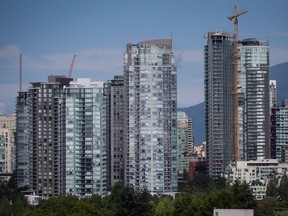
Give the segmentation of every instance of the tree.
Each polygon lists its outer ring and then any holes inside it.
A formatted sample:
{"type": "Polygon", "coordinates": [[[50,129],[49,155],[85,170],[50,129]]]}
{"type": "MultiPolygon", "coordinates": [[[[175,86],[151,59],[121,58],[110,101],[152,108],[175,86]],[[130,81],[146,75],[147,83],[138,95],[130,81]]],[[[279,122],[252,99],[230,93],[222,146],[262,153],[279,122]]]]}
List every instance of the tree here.
{"type": "Polygon", "coordinates": [[[275,215],[274,210],[276,209],[274,209],[277,204],[277,202],[275,198],[273,197],[267,197],[257,202],[257,207],[255,209],[255,216],[273,216],[275,215]]]}
{"type": "Polygon", "coordinates": [[[151,216],[154,215],[153,212],[153,207],[150,202],[152,198],[148,190],[144,189],[136,198],[136,202],[135,215],[151,216]]]}
{"type": "Polygon", "coordinates": [[[278,191],[278,186],[277,188],[278,183],[278,179],[274,176],[272,176],[269,180],[267,187],[266,195],[268,196],[272,196],[275,197],[277,195],[278,191]]]}
{"type": "Polygon", "coordinates": [[[0,181],[0,199],[2,199],[4,197],[8,197],[10,194],[9,189],[7,185],[7,182],[6,181],[2,181],[1,183],[0,181]]]}
{"type": "Polygon", "coordinates": [[[174,214],[175,209],[173,201],[173,198],[168,196],[164,196],[159,202],[156,208],[156,216],[173,216],[174,214]]]}
{"type": "Polygon", "coordinates": [[[231,190],[235,198],[235,206],[233,206],[234,208],[253,209],[256,207],[256,202],[249,185],[245,182],[243,183],[239,183],[241,182],[237,181],[232,185],[231,190]]]}
{"type": "Polygon", "coordinates": [[[3,197],[0,201],[0,215],[3,216],[8,216],[12,215],[11,206],[7,198],[5,197],[3,197]]]}
{"type": "Polygon", "coordinates": [[[175,216],[187,215],[185,213],[185,211],[190,208],[188,207],[191,206],[192,200],[192,198],[190,194],[182,194],[178,196],[177,196],[174,203],[174,208],[175,208],[174,212],[175,216]]]}
{"type": "Polygon", "coordinates": [[[78,197],[74,195],[65,195],[61,196],[53,196],[46,200],[41,200],[37,206],[35,208],[42,213],[40,214],[42,215],[71,215],[77,212],[77,204],[79,201],[79,197],[78,197]]]}
{"type": "Polygon", "coordinates": [[[17,216],[18,215],[24,210],[24,203],[19,193],[18,195],[14,196],[12,205],[12,209],[13,215],[17,216]]]}
{"type": "Polygon", "coordinates": [[[279,193],[281,197],[285,200],[288,200],[288,179],[286,175],[284,175],[281,180],[281,182],[279,188],[279,193]]]}
{"type": "Polygon", "coordinates": [[[151,197],[147,190],[143,190],[143,191],[137,194],[134,192],[133,188],[127,187],[129,186],[124,186],[118,183],[113,186],[110,197],[108,199],[108,203],[107,207],[115,212],[115,215],[120,216],[129,215],[146,216],[153,215],[153,211],[152,207],[150,203],[151,197]]]}

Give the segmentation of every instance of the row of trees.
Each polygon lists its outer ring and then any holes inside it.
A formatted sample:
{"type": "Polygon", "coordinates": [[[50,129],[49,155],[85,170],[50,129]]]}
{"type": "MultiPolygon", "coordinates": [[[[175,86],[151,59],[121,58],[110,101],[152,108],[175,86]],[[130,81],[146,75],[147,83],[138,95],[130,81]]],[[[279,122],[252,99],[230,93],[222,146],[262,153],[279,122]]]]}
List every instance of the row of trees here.
{"type": "Polygon", "coordinates": [[[24,202],[21,193],[16,190],[11,190],[4,184],[0,184],[0,215],[39,216],[45,215],[50,216],[59,215],[63,216],[67,215],[78,216],[100,215],[107,216],[113,215],[118,216],[130,216],[134,215],[141,216],[188,216],[196,215],[207,216],[213,215],[213,208],[221,208],[254,209],[255,216],[266,215],[272,216],[275,215],[280,215],[280,211],[284,210],[288,203],[288,179],[285,177],[282,182],[282,186],[278,184],[269,186],[269,190],[270,196],[260,201],[255,200],[248,185],[237,182],[232,186],[226,186],[224,179],[211,179],[207,176],[198,176],[195,181],[188,184],[182,188],[183,192],[176,195],[175,200],[170,196],[166,196],[160,197],[155,195],[153,196],[145,190],[140,193],[136,193],[133,189],[117,183],[111,190],[111,194],[103,198],[97,195],[80,199],[76,196],[71,195],[54,197],[42,201],[36,206],[29,206],[24,202]],[[281,201],[276,199],[280,191],[283,198],[281,201]]]}
{"type": "Polygon", "coordinates": [[[70,195],[68,196],[53,197],[47,200],[42,201],[38,206],[28,208],[20,215],[27,216],[58,215],[71,215],[76,216],[89,215],[101,215],[106,216],[110,215],[123,216],[131,216],[135,215],[140,216],[171,216],[200,215],[207,216],[212,214],[214,208],[256,208],[256,203],[251,193],[248,185],[238,183],[230,187],[225,188],[218,190],[214,190],[208,193],[198,194],[197,196],[190,193],[179,194],[174,200],[171,196],[165,196],[160,198],[157,196],[152,196],[145,190],[140,193],[135,193],[130,187],[124,187],[119,184],[114,186],[110,195],[104,198],[95,195],[91,197],[79,199],[78,197],[70,195]]]}

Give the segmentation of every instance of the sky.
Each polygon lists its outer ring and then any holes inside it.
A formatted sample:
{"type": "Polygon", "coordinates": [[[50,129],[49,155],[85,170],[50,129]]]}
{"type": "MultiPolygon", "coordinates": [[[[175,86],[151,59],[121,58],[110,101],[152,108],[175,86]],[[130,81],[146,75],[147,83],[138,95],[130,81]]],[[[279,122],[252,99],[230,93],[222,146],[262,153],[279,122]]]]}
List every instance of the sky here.
{"type": "MultiPolygon", "coordinates": [[[[204,36],[207,32],[218,30],[233,32],[233,23],[226,18],[233,14],[235,0],[72,0],[0,0],[0,113],[10,114],[15,112],[15,103],[19,88],[19,57],[22,53],[22,90],[27,90],[33,81],[47,81],[48,75],[67,75],[74,55],[76,56],[72,78],[88,77],[95,81],[104,81],[111,80],[114,76],[123,74],[123,55],[126,50],[126,43],[136,44],[145,40],[172,38],[177,69],[178,101],[178,107],[187,107],[203,102],[204,94],[203,48],[206,43],[204,36]]],[[[247,9],[249,12],[239,17],[239,39],[255,38],[261,40],[269,40],[270,48],[270,66],[288,61],[288,0],[237,0],[237,11],[247,9]]]]}

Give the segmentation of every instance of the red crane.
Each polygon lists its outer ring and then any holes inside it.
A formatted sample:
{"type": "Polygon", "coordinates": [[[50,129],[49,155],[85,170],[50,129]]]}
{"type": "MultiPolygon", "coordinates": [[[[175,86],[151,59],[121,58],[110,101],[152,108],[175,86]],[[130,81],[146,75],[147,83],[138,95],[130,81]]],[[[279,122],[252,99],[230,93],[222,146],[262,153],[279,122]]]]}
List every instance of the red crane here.
{"type": "Polygon", "coordinates": [[[73,71],[75,61],[76,55],[74,55],[72,61],[70,65],[69,71],[68,78],[71,78],[73,71]]]}

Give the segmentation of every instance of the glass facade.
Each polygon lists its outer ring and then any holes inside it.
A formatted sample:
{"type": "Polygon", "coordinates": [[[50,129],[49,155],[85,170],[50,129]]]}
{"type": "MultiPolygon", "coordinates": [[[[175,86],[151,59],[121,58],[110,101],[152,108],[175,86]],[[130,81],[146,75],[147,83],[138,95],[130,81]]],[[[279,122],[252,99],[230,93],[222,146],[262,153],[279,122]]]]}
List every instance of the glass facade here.
{"type": "Polygon", "coordinates": [[[105,134],[106,134],[105,125],[105,100],[103,100],[103,83],[99,82],[92,82],[88,79],[81,78],[71,82],[70,83],[69,87],[65,88],[66,108],[66,156],[65,169],[66,167],[65,182],[66,194],[74,194],[82,197],[86,196],[90,196],[93,194],[106,195],[107,191],[107,158],[105,134]]]}
{"type": "Polygon", "coordinates": [[[189,161],[194,159],[195,161],[195,157],[193,157],[194,147],[192,131],[192,118],[188,117],[186,113],[182,112],[177,112],[177,136],[178,156],[178,172],[181,176],[184,172],[185,169],[187,173],[189,169],[189,161]]]}
{"type": "Polygon", "coordinates": [[[259,41],[255,39],[248,39],[239,41],[238,46],[239,50],[238,65],[238,76],[239,78],[238,93],[243,96],[242,104],[239,99],[239,121],[244,123],[240,125],[239,130],[242,130],[242,136],[239,135],[239,144],[244,147],[240,151],[240,160],[256,160],[270,157],[270,136],[269,138],[270,129],[269,125],[270,119],[270,105],[269,100],[270,96],[269,89],[269,44],[265,41],[259,41]]]}
{"type": "Polygon", "coordinates": [[[207,156],[209,167],[209,174],[212,176],[220,176],[226,167],[234,157],[234,94],[233,96],[234,88],[233,59],[233,34],[220,31],[210,32],[206,34],[207,44],[204,48],[204,78],[205,120],[206,134],[207,156]]]}
{"type": "Polygon", "coordinates": [[[19,94],[17,98],[16,109],[17,118],[16,125],[17,130],[16,133],[15,137],[16,153],[16,182],[18,188],[23,187],[25,187],[29,185],[29,168],[28,163],[29,165],[28,144],[28,130],[29,126],[28,115],[28,92],[19,92],[19,94]]]}
{"type": "Polygon", "coordinates": [[[20,92],[17,101],[17,132],[16,136],[17,140],[17,165],[16,170],[18,187],[26,186],[38,196],[47,197],[55,195],[72,194],[82,197],[97,194],[104,196],[107,192],[107,168],[106,123],[106,102],[102,82],[92,82],[88,79],[83,78],[73,82],[72,79],[62,76],[48,76],[48,82],[32,82],[28,92],[20,92]]]}
{"type": "Polygon", "coordinates": [[[124,94],[125,114],[124,112],[125,126],[124,146],[125,158],[125,183],[139,190],[146,188],[152,192],[158,192],[177,191],[177,92],[177,81],[176,68],[174,64],[174,57],[172,51],[172,41],[167,38],[162,40],[155,40],[139,42],[137,45],[127,44],[127,50],[125,54],[124,76],[125,96],[124,94]]]}
{"type": "Polygon", "coordinates": [[[288,139],[288,101],[284,99],[282,106],[272,108],[271,123],[271,158],[276,159],[279,161],[287,162],[286,155],[287,155],[288,139]]]}

